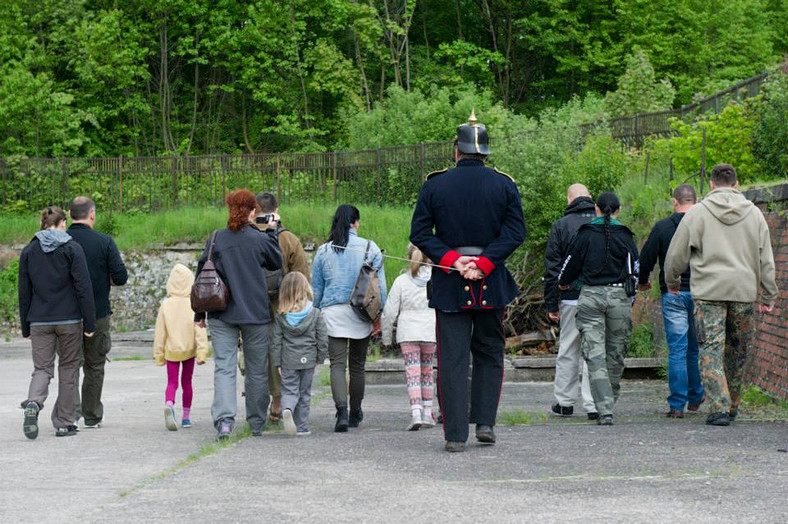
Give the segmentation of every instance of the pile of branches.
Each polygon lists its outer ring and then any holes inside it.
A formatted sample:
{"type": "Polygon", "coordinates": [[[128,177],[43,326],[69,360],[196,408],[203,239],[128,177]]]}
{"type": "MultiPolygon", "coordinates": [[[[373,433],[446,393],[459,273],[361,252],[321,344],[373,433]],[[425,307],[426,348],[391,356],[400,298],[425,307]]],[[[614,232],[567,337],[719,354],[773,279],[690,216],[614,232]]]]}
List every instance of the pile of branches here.
{"type": "Polygon", "coordinates": [[[504,324],[507,337],[537,331],[549,331],[552,327],[547,319],[545,310],[542,278],[543,272],[543,267],[540,261],[529,260],[529,252],[526,251],[520,263],[508,265],[520,290],[519,296],[507,308],[507,314],[504,324]]]}

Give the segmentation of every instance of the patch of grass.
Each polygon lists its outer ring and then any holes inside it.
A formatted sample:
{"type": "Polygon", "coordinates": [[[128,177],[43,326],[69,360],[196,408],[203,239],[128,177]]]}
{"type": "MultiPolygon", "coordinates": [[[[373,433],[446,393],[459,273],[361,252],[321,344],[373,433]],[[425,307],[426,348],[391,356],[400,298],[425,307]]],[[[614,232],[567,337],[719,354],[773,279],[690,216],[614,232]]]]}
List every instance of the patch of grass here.
{"type": "Polygon", "coordinates": [[[654,342],[654,327],[652,323],[648,322],[644,322],[634,328],[630,334],[627,357],[634,358],[654,357],[656,348],[654,342]]]}
{"type": "MultiPolygon", "coordinates": [[[[190,243],[203,244],[213,230],[226,227],[227,213],[226,208],[210,207],[185,207],[177,209],[153,213],[114,213],[110,219],[99,208],[96,229],[110,229],[120,250],[142,250],[158,245],[168,246],[180,243],[190,243]],[[106,227],[101,225],[104,220],[106,227]]],[[[361,215],[359,235],[372,240],[389,255],[404,257],[406,253],[412,213],[412,207],[383,207],[358,205],[361,215]]],[[[333,204],[314,204],[301,203],[282,206],[281,211],[284,226],[305,242],[313,242],[318,245],[324,242],[328,235],[332,219],[337,206],[333,204]]],[[[38,229],[39,222],[38,214],[22,215],[9,215],[0,220],[0,244],[27,244],[38,229]]],[[[385,266],[388,287],[405,266],[405,262],[386,259],[385,266]]]]}
{"type": "MultiPolygon", "coordinates": [[[[170,468],[147,478],[139,484],[129,489],[119,493],[119,497],[125,497],[133,494],[155,483],[165,479],[171,475],[202,459],[215,454],[226,448],[234,445],[238,442],[251,436],[249,425],[244,425],[244,427],[233,434],[229,439],[222,441],[216,441],[204,444],[199,450],[183,459],[170,468]]],[[[265,433],[275,433],[276,431],[265,430],[265,433]]]]}
{"type": "Polygon", "coordinates": [[[504,426],[533,425],[537,423],[542,424],[546,423],[550,417],[545,413],[530,413],[518,408],[499,412],[497,421],[497,425],[504,426]]]}
{"type": "Polygon", "coordinates": [[[751,384],[746,390],[742,396],[742,402],[750,407],[763,407],[771,405],[775,402],[772,397],[764,392],[758,387],[751,384]]]}
{"type": "Polygon", "coordinates": [[[330,366],[326,365],[321,365],[318,369],[317,375],[313,380],[313,384],[322,387],[326,387],[330,386],[330,366]]]}
{"type": "Polygon", "coordinates": [[[116,362],[123,361],[140,361],[153,360],[153,356],[149,357],[137,355],[133,355],[131,356],[124,356],[115,358],[112,360],[116,362]]]}

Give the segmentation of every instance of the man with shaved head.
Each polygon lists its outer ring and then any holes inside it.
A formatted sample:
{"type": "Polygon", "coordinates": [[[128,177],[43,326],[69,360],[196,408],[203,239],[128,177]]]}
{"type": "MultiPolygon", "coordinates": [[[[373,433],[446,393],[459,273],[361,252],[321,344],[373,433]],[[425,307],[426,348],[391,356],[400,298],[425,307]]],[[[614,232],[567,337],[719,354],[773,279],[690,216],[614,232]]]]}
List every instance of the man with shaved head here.
{"type": "Polygon", "coordinates": [[[580,289],[578,282],[574,282],[567,290],[562,291],[558,290],[558,278],[563,261],[568,253],[570,244],[581,225],[588,223],[595,217],[595,205],[586,187],[581,184],[572,184],[567,191],[567,207],[563,217],[553,224],[549,238],[545,256],[544,293],[548,318],[553,322],[560,322],[559,350],[557,355],[554,388],[555,401],[550,409],[558,416],[571,416],[574,412],[574,404],[581,399],[589,420],[596,420],[598,416],[589,385],[587,366],[581,359],[580,346],[580,336],[575,324],[575,319],[580,289]],[[579,377],[582,369],[582,383],[579,377]]]}
{"type": "Polygon", "coordinates": [[[697,201],[696,191],[692,185],[680,184],[673,192],[672,205],[674,213],[669,217],[657,222],[651,232],[640,254],[639,290],[644,291],[650,289],[649,276],[658,260],[660,265],[659,279],[664,327],[669,352],[668,361],[668,378],[670,394],[667,398],[669,409],[666,415],[670,418],[683,418],[685,406],[691,412],[697,412],[704,396],[698,361],[699,349],[693,315],[694,303],[690,290],[690,270],[688,266],[681,276],[679,293],[675,294],[668,293],[665,277],[665,261],[669,246],[678,226],[685,214],[697,201]]]}
{"type": "MultiPolygon", "coordinates": [[[[68,209],[73,222],[68,231],[69,235],[83,248],[86,256],[96,308],[96,333],[92,338],[83,338],[83,364],[84,380],[82,385],[81,412],[85,428],[99,428],[103,420],[103,406],[101,399],[104,377],[104,370],[106,359],[111,347],[109,318],[111,314],[109,298],[111,285],[124,285],[128,278],[127,271],[115,242],[111,237],[94,230],[96,219],[96,207],[93,200],[85,196],[79,196],[74,199],[68,209]]],[[[77,411],[77,419],[81,415],[77,411]]]]}

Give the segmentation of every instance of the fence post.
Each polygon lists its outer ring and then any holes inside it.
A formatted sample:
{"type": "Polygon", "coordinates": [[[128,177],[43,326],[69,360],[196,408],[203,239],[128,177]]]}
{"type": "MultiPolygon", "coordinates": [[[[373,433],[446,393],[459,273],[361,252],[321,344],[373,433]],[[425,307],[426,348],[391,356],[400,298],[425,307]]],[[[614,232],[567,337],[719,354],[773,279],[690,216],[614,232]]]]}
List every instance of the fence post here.
{"type": "Polygon", "coordinates": [[[61,190],[61,203],[64,204],[66,196],[68,192],[67,187],[67,179],[66,162],[66,158],[61,158],[62,181],[61,190]]]}
{"type": "Polygon", "coordinates": [[[226,189],[227,191],[226,184],[226,155],[222,155],[220,163],[222,171],[222,203],[224,203],[226,199],[226,189]]]}
{"type": "Polygon", "coordinates": [[[425,169],[424,165],[425,159],[425,155],[424,142],[420,142],[420,186],[423,185],[424,181],[425,174],[424,173],[425,169]]]}
{"type": "Polygon", "coordinates": [[[121,155],[118,159],[118,173],[119,181],[118,179],[119,197],[119,212],[123,213],[124,208],[123,199],[123,158],[121,155]]]}
{"type": "Polygon", "coordinates": [[[703,194],[704,180],[706,172],[705,158],[706,148],[706,129],[705,125],[702,129],[702,139],[701,162],[700,172],[699,191],[700,196],[703,194]]]}
{"type": "Polygon", "coordinates": [[[173,193],[172,198],[172,206],[173,208],[177,207],[178,195],[178,184],[177,167],[178,157],[173,155],[171,158],[172,186],[173,193]]]}
{"type": "Polygon", "coordinates": [[[338,200],[338,188],[337,169],[336,151],[331,151],[330,161],[334,183],[334,198],[335,204],[338,200]]]}
{"type": "MultiPolygon", "coordinates": [[[[276,179],[277,195],[277,199],[281,201],[282,200],[281,187],[281,164],[280,160],[281,158],[278,153],[276,156],[276,179]]],[[[288,202],[289,204],[289,199],[288,202]]]]}

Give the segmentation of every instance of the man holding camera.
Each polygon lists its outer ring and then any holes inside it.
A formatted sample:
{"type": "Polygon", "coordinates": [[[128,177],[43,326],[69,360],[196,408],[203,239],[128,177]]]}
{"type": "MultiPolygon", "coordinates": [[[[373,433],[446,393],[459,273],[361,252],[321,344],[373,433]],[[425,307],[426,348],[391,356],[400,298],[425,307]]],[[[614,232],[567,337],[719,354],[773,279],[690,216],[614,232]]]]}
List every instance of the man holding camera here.
{"type": "MultiPolygon", "coordinates": [[[[298,237],[281,225],[281,218],[279,214],[279,204],[277,198],[271,193],[263,192],[256,195],[257,213],[255,220],[256,227],[261,230],[276,230],[282,255],[282,269],[267,271],[267,287],[272,309],[275,314],[278,306],[279,284],[286,273],[293,271],[301,272],[309,281],[311,274],[305,252],[298,237]]],[[[272,398],[269,419],[273,422],[278,422],[280,418],[281,404],[281,380],[269,357],[268,387],[272,398]]],[[[243,372],[243,359],[239,357],[239,366],[243,372]]],[[[273,329],[269,334],[273,336],[273,329]]]]}

